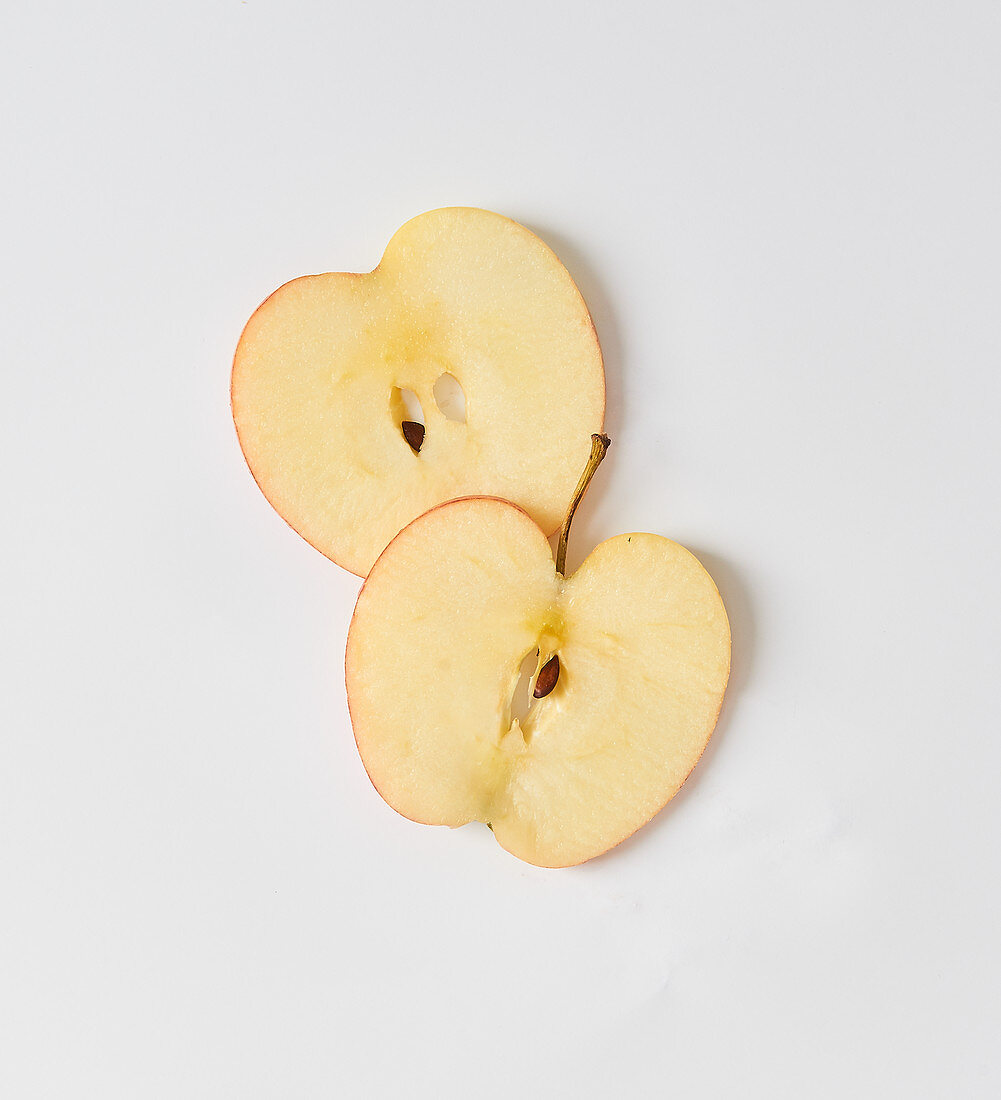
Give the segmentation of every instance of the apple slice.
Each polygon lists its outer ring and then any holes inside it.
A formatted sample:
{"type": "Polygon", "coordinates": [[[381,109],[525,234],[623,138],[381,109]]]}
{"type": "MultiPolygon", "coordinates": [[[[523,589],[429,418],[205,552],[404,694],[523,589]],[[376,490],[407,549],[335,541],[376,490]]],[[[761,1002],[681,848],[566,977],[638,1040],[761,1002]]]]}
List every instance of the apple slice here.
{"type": "Polygon", "coordinates": [[[445,208],[415,217],[393,236],[377,269],[366,275],[334,273],[298,278],[281,287],[251,316],[238,344],[232,374],[232,410],[243,453],[264,495],[294,529],[329,558],[363,577],[391,538],[411,520],[441,502],[473,493],[497,495],[521,505],[546,532],[557,529],[587,453],[586,433],[601,429],[604,407],[604,376],[598,340],[584,301],[566,269],[542,240],[508,218],[475,208],[445,208]]]}
{"type": "Polygon", "coordinates": [[[592,455],[565,518],[555,562],[544,532],[524,511],[506,501],[477,497],[446,502],[411,523],[387,546],[362,587],[349,630],[346,653],[347,696],[358,749],[373,784],[390,806],[417,822],[455,827],[474,820],[488,823],[502,846],[525,861],[550,868],[581,863],[619,843],[659,811],[680,787],[700,756],[715,726],[729,673],[731,632],[717,587],[695,557],[676,543],[654,534],[622,534],[599,545],[571,577],[563,578],[566,540],[573,512],[608,444],[606,437],[594,436],[592,455]],[[525,657],[535,657],[534,702],[526,717],[513,716],[512,703],[525,657]]]}

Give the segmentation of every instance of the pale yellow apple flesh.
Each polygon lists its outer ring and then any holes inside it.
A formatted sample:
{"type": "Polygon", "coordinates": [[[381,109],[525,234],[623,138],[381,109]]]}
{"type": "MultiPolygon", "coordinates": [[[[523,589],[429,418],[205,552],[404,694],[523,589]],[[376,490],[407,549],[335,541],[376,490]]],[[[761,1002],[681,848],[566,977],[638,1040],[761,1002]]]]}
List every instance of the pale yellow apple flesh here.
{"type": "Polygon", "coordinates": [[[586,456],[588,433],[600,431],[604,408],[604,379],[600,349],[588,311],[573,280],[553,252],[529,230],[499,215],[472,208],[446,208],[413,218],[394,235],[377,269],[366,275],[335,273],[300,278],[284,285],[259,307],[241,335],[232,373],[232,409],[241,445],[257,483],[279,514],[314,547],[362,577],[394,535],[412,519],[443,501],[473,493],[494,495],[519,503],[547,533],[558,527],[586,456]],[[454,377],[465,396],[465,421],[448,417],[435,399],[435,387],[446,374],[454,377]],[[426,428],[418,451],[405,438],[403,390],[417,395],[426,428]]]}
{"type": "Polygon", "coordinates": [[[470,498],[441,505],[410,524],[389,545],[363,585],[349,631],[346,655],[347,696],[358,749],[374,786],[392,807],[417,822],[456,826],[472,821],[489,823],[501,845],[524,861],[550,867],[578,864],[619,843],[652,817],[676,792],[697,762],[715,726],[729,672],[731,633],[716,585],[693,555],[672,541],[652,534],[622,534],[599,545],[571,577],[561,577],[544,533],[523,510],[498,499],[470,498]],[[533,703],[523,727],[510,713],[522,661],[538,651],[537,669],[556,653],[561,669],[554,691],[533,703]]]}

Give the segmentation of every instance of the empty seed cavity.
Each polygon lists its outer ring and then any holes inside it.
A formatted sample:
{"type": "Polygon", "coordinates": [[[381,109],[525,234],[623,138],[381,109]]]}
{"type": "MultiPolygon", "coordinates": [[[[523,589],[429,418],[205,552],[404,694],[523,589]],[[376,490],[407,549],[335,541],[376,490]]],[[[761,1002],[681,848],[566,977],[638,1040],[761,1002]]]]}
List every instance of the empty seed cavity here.
{"type": "Polygon", "coordinates": [[[462,423],[466,423],[466,401],[465,394],[457,378],[449,373],[443,373],[435,382],[433,388],[433,396],[438,408],[446,418],[452,421],[462,423]]]}

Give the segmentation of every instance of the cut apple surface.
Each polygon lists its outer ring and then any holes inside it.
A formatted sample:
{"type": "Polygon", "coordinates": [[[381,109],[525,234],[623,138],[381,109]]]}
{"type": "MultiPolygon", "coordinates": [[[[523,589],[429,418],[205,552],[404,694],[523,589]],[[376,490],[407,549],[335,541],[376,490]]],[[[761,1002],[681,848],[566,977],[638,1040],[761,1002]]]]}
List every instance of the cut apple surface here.
{"type": "Polygon", "coordinates": [[[280,288],[258,308],[241,335],[232,374],[232,411],[244,455],[264,495],[294,529],[330,558],[363,577],[392,537],[410,521],[441,502],[474,493],[499,496],[523,507],[543,531],[552,532],[559,524],[587,452],[587,434],[600,430],[604,409],[604,377],[598,341],[584,301],[566,269],[539,237],[505,217],[475,208],[445,208],[416,217],[395,233],[377,269],[366,275],[335,273],[298,278],[280,288]]]}
{"type": "Polygon", "coordinates": [[[489,823],[500,845],[529,863],[553,867],[581,863],[622,841],[655,814],[676,792],[701,755],[717,720],[729,672],[731,633],[716,585],[693,555],[667,538],[649,534],[620,535],[599,545],[570,578],[561,576],[544,532],[524,511],[501,499],[467,498],[440,505],[407,526],[385,549],[362,588],[348,633],[345,684],[359,754],[376,789],[394,809],[420,823],[458,826],[473,821],[489,823]],[[525,657],[534,660],[533,688],[547,667],[548,689],[521,720],[511,711],[525,657]]]}

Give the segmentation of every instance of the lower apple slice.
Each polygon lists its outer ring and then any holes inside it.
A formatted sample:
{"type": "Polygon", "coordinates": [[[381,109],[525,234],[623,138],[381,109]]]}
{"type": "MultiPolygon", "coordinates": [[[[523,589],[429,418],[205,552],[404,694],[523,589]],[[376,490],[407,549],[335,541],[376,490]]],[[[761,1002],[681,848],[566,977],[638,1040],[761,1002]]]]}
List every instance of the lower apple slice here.
{"type": "Polygon", "coordinates": [[[542,530],[520,508],[498,499],[477,497],[445,503],[412,522],[385,549],[362,588],[349,631],[346,655],[347,694],[357,746],[374,786],[390,805],[415,822],[456,826],[472,821],[489,823],[502,846],[529,863],[554,867],[580,863],[618,844],[654,815],[676,792],[699,758],[715,726],[729,673],[730,631],[721,599],[709,575],[688,550],[651,533],[620,535],[598,546],[572,577],[562,578],[542,530]],[[523,659],[538,652],[537,671],[555,655],[560,659],[557,683],[520,721],[512,716],[512,702],[523,659]]]}

